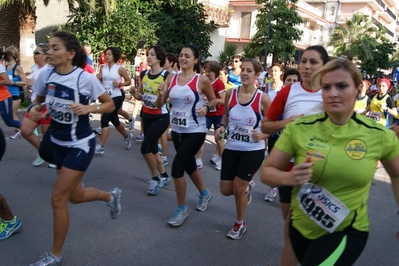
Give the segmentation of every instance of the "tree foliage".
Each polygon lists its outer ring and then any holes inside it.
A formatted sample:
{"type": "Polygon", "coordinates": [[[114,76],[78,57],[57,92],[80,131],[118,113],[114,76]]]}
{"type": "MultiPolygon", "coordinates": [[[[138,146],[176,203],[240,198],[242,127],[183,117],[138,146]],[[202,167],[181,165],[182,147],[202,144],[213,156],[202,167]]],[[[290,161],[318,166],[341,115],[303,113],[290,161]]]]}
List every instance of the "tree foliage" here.
{"type": "Polygon", "coordinates": [[[381,42],[377,42],[375,45],[375,48],[373,52],[373,57],[369,59],[363,59],[361,65],[361,69],[366,71],[366,73],[372,76],[374,75],[374,76],[378,74],[378,70],[381,69],[388,69],[392,67],[392,65],[390,61],[390,55],[394,54],[396,50],[396,44],[392,43],[391,43],[386,39],[381,42]]]}
{"type": "Polygon", "coordinates": [[[223,66],[228,64],[229,60],[231,60],[232,57],[237,54],[237,47],[236,45],[231,43],[227,43],[224,48],[223,51],[219,52],[218,59],[220,65],[223,66]]]}
{"type": "MultiPolygon", "coordinates": [[[[88,12],[86,8],[79,8],[75,10],[75,14],[70,22],[66,24],[64,28],[75,33],[82,43],[91,45],[93,53],[96,54],[103,52],[106,47],[111,46],[116,46],[131,59],[136,55],[136,46],[139,41],[144,40],[149,40],[151,36],[155,36],[155,26],[148,21],[148,16],[138,13],[136,4],[132,1],[128,0],[118,0],[115,12],[111,13],[108,17],[102,15],[104,11],[95,9],[88,12]]],[[[157,43],[157,38],[151,37],[150,44],[157,43]]]]}
{"type": "Polygon", "coordinates": [[[206,16],[203,4],[188,0],[183,0],[179,1],[163,1],[160,6],[160,8],[152,11],[149,17],[149,20],[156,25],[155,35],[158,39],[158,44],[164,47],[166,51],[178,54],[180,53],[182,47],[187,44],[194,44],[200,49],[201,55],[204,59],[210,55],[208,51],[212,43],[210,37],[210,33],[217,28],[213,22],[206,22],[206,16]]]}
{"type": "Polygon", "coordinates": [[[296,4],[299,0],[256,0],[256,4],[263,4],[258,10],[255,23],[257,28],[257,33],[252,38],[249,44],[249,48],[258,56],[263,56],[265,52],[266,41],[267,37],[267,32],[269,21],[269,13],[270,1],[272,1],[272,10],[269,41],[269,53],[271,53],[279,59],[290,60],[295,52],[294,41],[300,41],[303,32],[295,27],[303,22],[296,10],[296,4]]]}
{"type": "Polygon", "coordinates": [[[349,21],[348,19],[343,26],[339,26],[335,28],[331,37],[329,45],[334,46],[333,55],[341,57],[345,57],[351,60],[355,57],[362,60],[369,60],[373,58],[373,50],[375,49],[376,39],[383,34],[384,28],[380,29],[372,24],[368,16],[357,12],[349,21]],[[376,38],[372,37],[375,35],[376,38]]]}

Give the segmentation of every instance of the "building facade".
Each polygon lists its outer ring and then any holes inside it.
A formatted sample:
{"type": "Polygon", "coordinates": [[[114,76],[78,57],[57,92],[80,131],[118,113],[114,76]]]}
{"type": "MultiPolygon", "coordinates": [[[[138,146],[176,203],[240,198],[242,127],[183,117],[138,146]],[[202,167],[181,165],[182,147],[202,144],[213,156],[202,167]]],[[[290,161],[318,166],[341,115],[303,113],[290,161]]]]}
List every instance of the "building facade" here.
{"type": "MultiPolygon", "coordinates": [[[[297,4],[297,9],[299,16],[304,20],[297,28],[303,31],[302,39],[294,44],[297,49],[295,59],[299,58],[301,51],[312,45],[323,45],[331,55],[332,47],[328,47],[329,40],[335,27],[343,24],[352,17],[354,13],[361,13],[369,16],[373,24],[377,26],[384,25],[387,29],[386,37],[393,42],[398,41],[399,23],[399,0],[299,0],[297,4]]],[[[223,50],[225,43],[234,43],[240,52],[248,43],[257,30],[255,24],[258,6],[254,1],[232,0],[199,0],[206,6],[212,6],[230,14],[230,19],[224,23],[220,23],[216,22],[218,29],[212,34],[211,38],[213,42],[210,52],[213,55],[208,59],[216,60],[219,53],[223,50]]],[[[271,55],[266,62],[271,63],[271,55]]],[[[209,15],[208,19],[214,18],[209,15]]]]}

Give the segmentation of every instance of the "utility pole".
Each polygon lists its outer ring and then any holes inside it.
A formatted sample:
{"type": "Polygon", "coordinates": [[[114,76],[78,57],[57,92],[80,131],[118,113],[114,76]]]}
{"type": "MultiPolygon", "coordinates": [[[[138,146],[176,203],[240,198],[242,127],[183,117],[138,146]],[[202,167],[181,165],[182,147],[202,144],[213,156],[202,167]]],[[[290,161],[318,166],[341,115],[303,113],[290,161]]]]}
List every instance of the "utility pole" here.
{"type": "Polygon", "coordinates": [[[271,26],[272,14],[272,1],[274,0],[270,0],[269,4],[269,8],[268,23],[266,39],[265,48],[264,68],[266,69],[267,67],[267,59],[269,47],[270,35],[271,26]]]}

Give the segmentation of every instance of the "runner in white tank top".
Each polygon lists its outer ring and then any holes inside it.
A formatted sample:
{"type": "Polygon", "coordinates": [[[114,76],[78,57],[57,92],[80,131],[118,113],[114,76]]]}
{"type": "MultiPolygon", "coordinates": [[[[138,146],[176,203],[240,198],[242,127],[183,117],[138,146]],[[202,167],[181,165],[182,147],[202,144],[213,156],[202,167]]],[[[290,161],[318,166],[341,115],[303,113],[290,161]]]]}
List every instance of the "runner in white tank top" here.
{"type": "Polygon", "coordinates": [[[206,125],[205,114],[212,108],[216,106],[217,102],[212,87],[211,83],[207,77],[200,75],[200,53],[198,48],[193,45],[186,45],[181,51],[179,57],[179,62],[181,69],[181,73],[168,76],[165,82],[158,87],[158,96],[155,103],[156,107],[161,107],[169,97],[171,108],[170,114],[172,133],[172,138],[176,151],[176,155],[173,161],[171,174],[173,178],[177,197],[177,207],[172,217],[168,220],[168,224],[172,226],[180,226],[188,216],[187,206],[185,205],[186,189],[186,182],[184,176],[184,171],[188,174],[200,193],[199,197],[199,201],[195,208],[199,211],[205,211],[212,198],[212,193],[206,189],[199,171],[196,164],[195,155],[203,144],[206,134],[206,125]],[[202,99],[204,94],[208,100],[208,104],[204,106],[202,99]]]}

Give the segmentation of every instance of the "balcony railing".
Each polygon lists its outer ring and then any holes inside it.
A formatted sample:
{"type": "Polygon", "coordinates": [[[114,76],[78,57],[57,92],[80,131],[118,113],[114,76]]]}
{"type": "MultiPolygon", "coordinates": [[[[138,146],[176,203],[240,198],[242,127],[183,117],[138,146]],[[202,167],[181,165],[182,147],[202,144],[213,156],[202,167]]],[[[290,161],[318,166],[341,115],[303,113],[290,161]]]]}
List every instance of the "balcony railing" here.
{"type": "Polygon", "coordinates": [[[204,4],[205,12],[207,16],[207,20],[210,21],[214,21],[214,23],[220,26],[227,26],[229,25],[230,19],[234,13],[234,10],[230,9],[229,10],[227,6],[225,7],[219,6],[214,4],[208,3],[204,1],[205,2],[201,2],[204,4]]]}
{"type": "Polygon", "coordinates": [[[394,33],[388,29],[386,29],[388,35],[391,35],[389,36],[394,37],[394,33]]]}
{"type": "Polygon", "coordinates": [[[396,15],[388,8],[386,8],[386,12],[395,20],[396,20],[396,15]]]}
{"type": "Polygon", "coordinates": [[[373,24],[374,24],[378,27],[382,26],[382,24],[374,18],[371,19],[371,20],[373,24]]]}
{"type": "Polygon", "coordinates": [[[376,0],[377,3],[382,7],[383,7],[384,10],[385,8],[385,3],[381,0],[376,0]]]}

